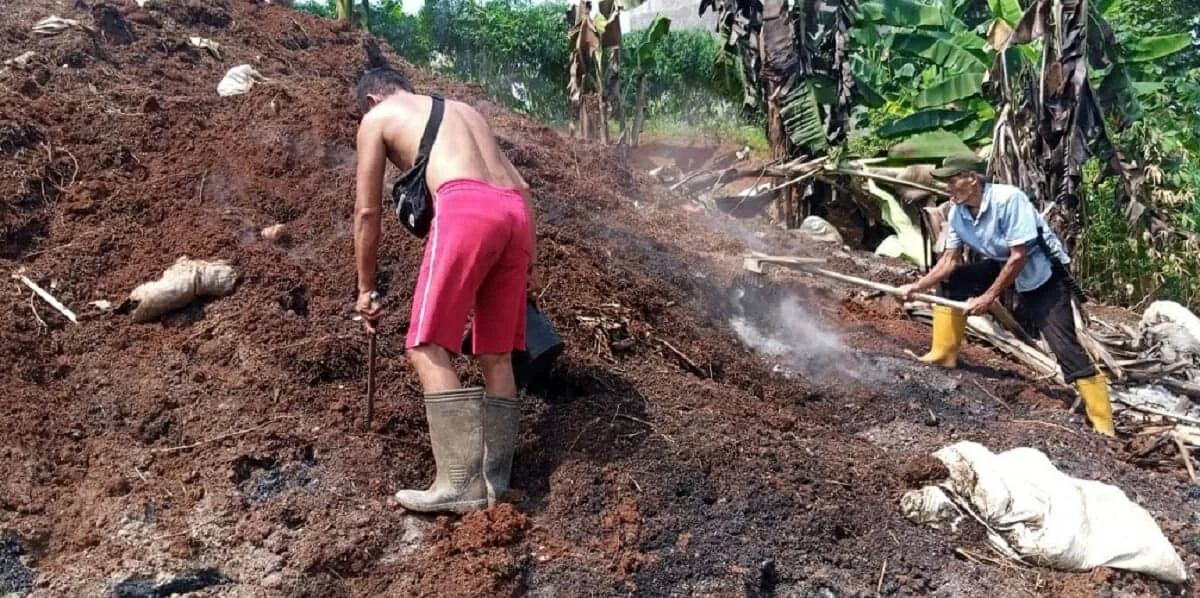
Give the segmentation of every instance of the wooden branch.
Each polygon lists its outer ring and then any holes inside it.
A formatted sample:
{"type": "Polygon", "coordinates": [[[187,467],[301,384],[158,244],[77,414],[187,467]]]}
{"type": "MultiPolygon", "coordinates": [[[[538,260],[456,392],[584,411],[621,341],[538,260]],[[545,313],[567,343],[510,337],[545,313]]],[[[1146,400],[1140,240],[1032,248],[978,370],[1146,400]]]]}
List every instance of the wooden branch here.
{"type": "Polygon", "coordinates": [[[1171,433],[1171,437],[1179,451],[1190,479],[1194,484],[1198,481],[1196,472],[1192,463],[1192,459],[1189,451],[1180,436],[1174,433],[1171,433]]]}
{"type": "Polygon", "coordinates": [[[749,168],[716,170],[698,175],[694,173],[688,176],[688,182],[682,181],[671,187],[672,191],[684,186],[689,189],[703,187],[711,185],[716,186],[742,178],[754,177],[763,178],[787,178],[818,171],[814,168],[824,163],[829,158],[823,157],[805,162],[805,157],[801,157],[782,164],[776,163],[769,163],[762,166],[749,168]]]}
{"type": "Polygon", "coordinates": [[[260,425],[254,427],[232,432],[186,445],[173,447],[152,449],[152,452],[161,453],[168,453],[186,450],[207,444],[231,438],[249,433],[260,429],[264,426],[260,425]]]}
{"type": "Polygon", "coordinates": [[[1018,322],[1008,309],[999,301],[995,301],[989,307],[989,313],[1003,326],[1020,340],[1025,343],[1031,345],[1035,344],[1035,342],[1018,322]]]}
{"type": "Polygon", "coordinates": [[[843,169],[835,169],[831,171],[834,174],[841,174],[853,176],[859,176],[923,191],[945,198],[951,197],[949,193],[945,191],[913,182],[889,176],[862,171],[843,169]]]}
{"type": "Polygon", "coordinates": [[[968,320],[968,331],[974,333],[982,340],[994,346],[1042,375],[1052,378],[1062,385],[1066,384],[1056,360],[1036,349],[1020,341],[1002,328],[997,328],[990,319],[972,315],[968,320]]]}
{"type": "Polygon", "coordinates": [[[1074,322],[1076,329],[1076,335],[1081,345],[1090,356],[1093,362],[1100,362],[1110,370],[1117,381],[1125,378],[1125,373],[1113,357],[1091,334],[1088,330],[1085,323],[1085,315],[1076,302],[1071,301],[1074,322]]]}
{"type": "Polygon", "coordinates": [[[77,316],[54,297],[31,280],[25,276],[20,274],[14,274],[13,277],[19,280],[34,291],[38,295],[73,323],[78,324],[77,316]]]}
{"type": "MultiPolygon", "coordinates": [[[[823,269],[800,264],[799,266],[802,271],[837,280],[861,286],[900,297],[904,295],[898,287],[823,269]]],[[[939,296],[922,293],[913,293],[909,296],[914,299],[946,306],[961,310],[965,310],[967,303],[948,299],[939,296]]]]}
{"type": "Polygon", "coordinates": [[[682,360],[694,372],[702,377],[705,377],[706,373],[697,363],[681,351],[665,340],[655,337],[654,339],[682,360]]]}
{"type": "Polygon", "coordinates": [[[1138,411],[1150,414],[1185,423],[1196,425],[1200,425],[1200,419],[1178,414],[1140,405],[1125,403],[1128,408],[1138,411]]]}

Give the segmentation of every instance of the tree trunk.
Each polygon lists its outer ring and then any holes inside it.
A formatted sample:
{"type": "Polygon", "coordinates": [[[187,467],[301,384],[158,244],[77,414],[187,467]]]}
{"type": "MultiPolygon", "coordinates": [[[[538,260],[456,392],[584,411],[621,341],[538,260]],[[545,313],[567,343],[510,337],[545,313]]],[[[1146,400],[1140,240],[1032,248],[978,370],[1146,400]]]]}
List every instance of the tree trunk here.
{"type": "Polygon", "coordinates": [[[353,16],[353,0],[335,0],[335,7],[337,20],[344,21],[350,20],[353,16]]]}
{"type": "Polygon", "coordinates": [[[641,132],[644,120],[644,100],[646,85],[646,73],[639,73],[637,77],[637,89],[635,105],[634,125],[632,129],[630,138],[632,147],[638,147],[641,132]]]}
{"type": "MultiPolygon", "coordinates": [[[[789,155],[789,144],[783,124],[781,112],[782,95],[778,93],[778,84],[765,74],[760,78],[763,82],[763,96],[765,103],[767,118],[767,133],[773,159],[787,159],[789,155]]],[[[793,223],[793,205],[795,194],[793,187],[789,187],[778,193],[769,210],[771,218],[778,222],[783,222],[785,227],[791,227],[793,223]]],[[[759,39],[760,62],[764,67],[770,63],[766,54],[765,35],[761,35],[759,39]]],[[[783,180],[775,178],[770,180],[771,185],[779,185],[783,180]]]]}
{"type": "Polygon", "coordinates": [[[609,139],[608,120],[603,83],[603,69],[597,73],[600,85],[600,91],[597,95],[598,119],[599,137],[605,145],[609,145],[609,139]]]}
{"type": "Polygon", "coordinates": [[[582,139],[590,139],[592,131],[592,120],[590,117],[590,108],[585,98],[580,104],[578,116],[579,128],[579,134],[582,139]]]}
{"type": "Polygon", "coordinates": [[[613,118],[617,121],[619,129],[618,139],[623,139],[626,132],[626,122],[621,81],[620,47],[610,48],[609,69],[609,104],[611,108],[613,118]]]}

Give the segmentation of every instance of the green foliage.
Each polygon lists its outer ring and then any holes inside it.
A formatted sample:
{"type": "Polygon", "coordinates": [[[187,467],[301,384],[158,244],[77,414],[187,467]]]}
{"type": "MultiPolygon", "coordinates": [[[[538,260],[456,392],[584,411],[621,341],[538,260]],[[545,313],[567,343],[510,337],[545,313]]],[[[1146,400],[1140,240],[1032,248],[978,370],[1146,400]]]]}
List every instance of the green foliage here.
{"type": "Polygon", "coordinates": [[[791,92],[782,103],[783,107],[780,111],[783,127],[793,145],[812,156],[829,148],[817,98],[811,80],[804,80],[793,88],[791,92]]]}
{"type": "MultiPolygon", "coordinates": [[[[647,74],[647,118],[661,118],[694,124],[715,118],[736,118],[735,104],[742,98],[741,81],[736,70],[740,66],[727,64],[716,40],[707,32],[690,30],[667,30],[657,42],[647,43],[648,30],[626,33],[623,37],[623,64],[637,65],[639,49],[649,49],[644,58],[650,59],[643,67],[647,74]]],[[[626,68],[621,72],[626,79],[623,84],[627,105],[632,105],[635,89],[636,68],[626,68]]]]}
{"type": "Polygon", "coordinates": [[[640,37],[637,44],[628,46],[635,48],[634,53],[636,60],[636,69],[639,74],[646,74],[653,69],[656,63],[656,55],[662,52],[657,52],[663,39],[667,36],[670,30],[670,20],[660,14],[655,17],[650,26],[640,37]]]}
{"type": "MultiPolygon", "coordinates": [[[[1115,142],[1127,159],[1150,166],[1143,200],[1172,224],[1184,230],[1200,233],[1200,205],[1197,195],[1200,185],[1200,48],[1200,18],[1196,18],[1194,2],[1182,0],[1166,0],[1154,3],[1108,0],[1100,6],[1111,24],[1116,41],[1128,50],[1130,60],[1107,74],[1100,93],[1122,88],[1111,79],[1129,81],[1132,95],[1119,98],[1133,118],[1109,124],[1115,142]]],[[[1195,308],[1200,306],[1200,278],[1196,273],[1200,249],[1179,237],[1155,237],[1130,231],[1121,214],[1113,213],[1111,183],[1105,183],[1087,196],[1089,217],[1083,245],[1078,250],[1083,282],[1094,291],[1123,304],[1135,304],[1148,295],[1179,301],[1195,308]]],[[[1098,168],[1089,164],[1092,174],[1098,168]]]]}
{"type": "MultiPolygon", "coordinates": [[[[494,101],[548,123],[561,125],[570,121],[569,106],[566,94],[568,60],[566,2],[535,3],[529,0],[427,0],[416,15],[404,14],[400,0],[384,0],[370,13],[369,30],[390,43],[411,64],[480,84],[494,101]]],[[[743,95],[738,65],[726,63],[716,40],[708,32],[670,30],[665,21],[648,30],[626,33],[622,40],[622,90],[626,107],[632,110],[639,62],[647,78],[647,118],[690,127],[704,123],[711,132],[723,129],[715,124],[732,119],[732,128],[751,122],[737,114],[736,103],[743,95]]],[[[335,16],[333,0],[301,4],[296,8],[330,18],[335,16]]]]}
{"type": "MultiPolygon", "coordinates": [[[[850,155],[932,160],[959,148],[989,144],[997,111],[983,94],[983,81],[995,53],[986,40],[993,28],[1015,27],[1030,0],[864,0],[850,35],[849,66],[857,88],[847,143],[850,155]]],[[[1093,0],[1094,13],[1088,33],[1088,47],[1109,57],[1092,56],[1090,76],[1099,101],[1110,108],[1105,112],[1109,134],[1126,159],[1151,167],[1140,199],[1177,227],[1200,233],[1200,34],[1193,0],[1093,0]]],[[[481,84],[495,101],[554,125],[568,122],[566,2],[537,3],[527,0],[428,0],[417,15],[405,15],[398,0],[373,1],[368,26],[414,65],[481,84]]],[[[738,55],[725,53],[710,32],[668,28],[655,43],[649,30],[625,34],[622,43],[623,103],[632,109],[639,69],[646,74],[646,136],[695,137],[734,142],[767,152],[759,97],[748,104],[750,112],[741,112],[747,73],[738,55]]],[[[1130,230],[1113,205],[1114,182],[1082,187],[1087,217],[1074,256],[1082,281],[1090,290],[1119,303],[1135,304],[1149,293],[1195,305],[1200,293],[1200,279],[1194,273],[1200,250],[1178,238],[1153,238],[1130,230]]],[[[815,77],[794,89],[784,125],[792,142],[802,146],[825,139],[816,105],[829,103],[835,89],[828,80],[815,77]]],[[[1036,64],[1042,50],[1040,41],[1010,50],[1010,73],[1023,64],[1036,64]]],[[[336,14],[333,0],[319,0],[296,8],[333,19],[336,14]]],[[[1085,164],[1084,182],[1094,181],[1100,166],[1095,159],[1085,164]]]]}

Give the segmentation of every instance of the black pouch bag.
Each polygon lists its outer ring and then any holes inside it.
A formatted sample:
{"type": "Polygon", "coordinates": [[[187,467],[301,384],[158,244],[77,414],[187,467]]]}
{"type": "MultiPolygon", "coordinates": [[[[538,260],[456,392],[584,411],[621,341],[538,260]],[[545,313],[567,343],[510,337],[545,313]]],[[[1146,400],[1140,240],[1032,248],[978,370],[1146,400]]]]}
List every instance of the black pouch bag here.
{"type": "Polygon", "coordinates": [[[430,118],[426,125],[417,155],[411,168],[407,171],[394,183],[392,191],[392,204],[402,224],[413,235],[422,238],[428,234],[434,214],[434,203],[426,183],[425,174],[430,152],[440,126],[444,110],[444,100],[439,94],[430,94],[433,100],[430,118]]]}

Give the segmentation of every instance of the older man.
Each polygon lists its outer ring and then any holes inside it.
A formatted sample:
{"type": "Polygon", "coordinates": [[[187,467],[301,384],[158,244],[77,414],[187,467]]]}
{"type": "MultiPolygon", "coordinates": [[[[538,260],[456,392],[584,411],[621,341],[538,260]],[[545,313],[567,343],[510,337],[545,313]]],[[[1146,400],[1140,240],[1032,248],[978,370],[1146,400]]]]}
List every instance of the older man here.
{"type": "Polygon", "coordinates": [[[956,366],[968,315],[985,313],[1006,289],[1014,286],[1055,355],[1067,384],[1074,384],[1082,397],[1090,421],[1098,432],[1110,436],[1115,435],[1106,378],[1095,367],[1077,338],[1070,287],[1053,259],[1064,266],[1070,260],[1058,237],[1051,231],[1026,194],[1014,186],[989,182],[983,178],[984,164],[974,153],[965,153],[948,157],[932,176],[948,182],[953,204],[947,223],[948,231],[942,256],[931,271],[916,282],[901,288],[907,295],[940,285],[940,295],[968,303],[965,312],[944,306],[933,307],[932,349],[919,359],[923,362],[951,368],[956,366]],[[968,246],[985,259],[975,263],[963,264],[963,246],[968,246]]]}
{"type": "Polygon", "coordinates": [[[421,382],[436,472],[434,483],[426,490],[399,490],[395,499],[406,509],[424,512],[468,512],[494,505],[507,492],[520,415],[511,359],[512,351],[525,349],[525,303],[528,279],[535,288],[537,279],[531,276],[536,259],[532,210],[526,182],[502,152],[485,118],[468,104],[417,93],[406,77],[395,69],[384,67],[367,71],[358,82],[357,101],[363,114],[357,133],[357,186],[354,233],[359,295],[357,305],[371,331],[382,314],[374,298],[384,170],[388,161],[419,176],[434,190],[432,220],[414,294],[406,346],[408,356],[421,382]],[[472,354],[480,359],[485,387],[462,388],[450,356],[459,351],[470,311],[474,310],[472,354]]]}

